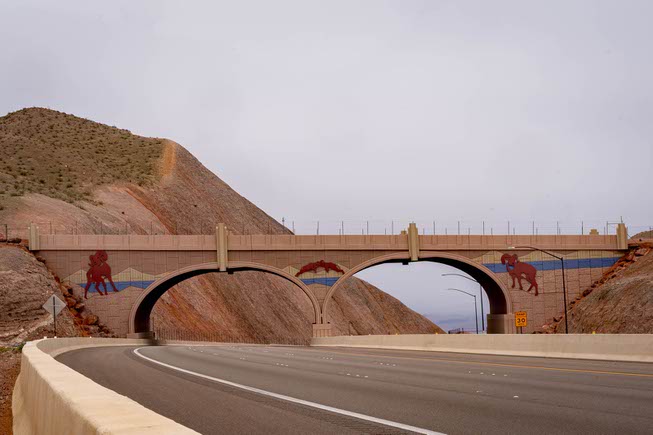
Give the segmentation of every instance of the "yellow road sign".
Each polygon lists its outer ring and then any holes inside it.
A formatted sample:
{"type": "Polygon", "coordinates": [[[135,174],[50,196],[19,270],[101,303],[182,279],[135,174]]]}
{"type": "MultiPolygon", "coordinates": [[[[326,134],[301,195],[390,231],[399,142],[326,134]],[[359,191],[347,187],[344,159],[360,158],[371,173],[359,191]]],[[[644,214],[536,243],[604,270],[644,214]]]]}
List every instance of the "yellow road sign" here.
{"type": "Polygon", "coordinates": [[[525,311],[519,311],[514,313],[515,315],[515,326],[518,327],[526,327],[527,325],[527,312],[525,311]]]}

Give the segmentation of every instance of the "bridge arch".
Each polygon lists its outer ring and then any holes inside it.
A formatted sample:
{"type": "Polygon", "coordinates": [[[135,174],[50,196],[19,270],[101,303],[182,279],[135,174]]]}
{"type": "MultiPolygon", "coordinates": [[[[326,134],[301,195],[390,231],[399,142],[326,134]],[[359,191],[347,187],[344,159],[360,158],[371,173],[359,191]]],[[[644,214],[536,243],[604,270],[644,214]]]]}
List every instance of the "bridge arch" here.
{"type": "MultiPolygon", "coordinates": [[[[456,268],[468,274],[480,283],[488,297],[490,308],[489,314],[505,315],[512,314],[512,299],[509,291],[493,272],[483,265],[472,261],[465,257],[447,252],[433,251],[422,251],[419,255],[419,261],[429,261],[448,265],[456,268]]],[[[399,252],[373,258],[350,269],[338,279],[326,294],[322,308],[322,320],[325,324],[329,322],[329,308],[332,297],[346,279],[361,271],[377,265],[389,263],[404,263],[410,260],[410,254],[406,252],[399,252]]]]}
{"type": "MultiPolygon", "coordinates": [[[[149,285],[132,306],[129,318],[129,331],[130,335],[150,332],[150,314],[156,303],[162,295],[175,285],[187,279],[208,273],[219,272],[219,266],[217,262],[209,262],[180,269],[163,277],[149,285]]],[[[314,311],[314,323],[319,323],[322,317],[320,304],[313,293],[302,281],[280,269],[259,263],[238,261],[228,263],[228,273],[248,270],[266,272],[279,276],[291,282],[298,287],[308,296],[314,311]]]]}

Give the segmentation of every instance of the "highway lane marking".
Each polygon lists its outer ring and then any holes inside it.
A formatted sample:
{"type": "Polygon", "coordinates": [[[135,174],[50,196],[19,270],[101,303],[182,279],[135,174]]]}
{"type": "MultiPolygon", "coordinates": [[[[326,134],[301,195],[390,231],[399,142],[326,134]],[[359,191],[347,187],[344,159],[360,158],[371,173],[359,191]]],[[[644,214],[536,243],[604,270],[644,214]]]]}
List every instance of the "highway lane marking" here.
{"type": "MultiPolygon", "coordinates": [[[[477,364],[494,366],[499,367],[504,367],[528,369],[536,369],[552,371],[593,374],[615,375],[624,376],[652,378],[653,374],[641,373],[636,373],[582,369],[560,368],[553,367],[500,363],[496,363],[481,361],[465,361],[441,358],[428,358],[412,357],[396,355],[397,356],[385,356],[389,358],[403,359],[407,360],[433,362],[441,362],[463,364],[477,364]]],[[[365,357],[369,356],[373,357],[376,355],[333,351],[329,351],[330,354],[337,354],[358,357],[365,357]]],[[[310,352],[320,352],[320,350],[315,349],[310,352]]]]}
{"type": "Polygon", "coordinates": [[[442,433],[401,423],[383,419],[337,408],[317,403],[280,394],[237,383],[188,370],[162,362],[146,356],[139,352],[143,347],[132,350],[136,355],[146,360],[170,369],[219,383],[251,392],[297,404],[366,421],[417,433],[432,435],[445,435],[442,433]]]}
{"type": "MultiPolygon", "coordinates": [[[[464,364],[477,364],[501,367],[536,369],[554,371],[571,372],[593,374],[601,374],[627,376],[638,377],[649,377],[653,378],[653,374],[641,373],[636,373],[582,369],[561,368],[542,366],[525,365],[502,363],[496,363],[480,361],[463,361],[450,359],[434,358],[425,358],[402,356],[386,356],[390,358],[404,359],[417,361],[436,362],[442,362],[464,364]]],[[[329,352],[343,355],[365,357],[369,356],[374,357],[374,355],[331,351],[329,352]]]]}
{"type": "MultiPolygon", "coordinates": [[[[625,372],[584,369],[558,368],[554,367],[501,363],[497,363],[482,361],[465,361],[442,358],[425,358],[396,355],[392,356],[388,355],[384,357],[391,358],[418,361],[455,363],[460,364],[474,364],[487,365],[499,367],[504,367],[528,369],[536,369],[552,371],[569,372],[576,373],[599,374],[638,377],[653,378],[653,374],[643,373],[633,373],[625,372]]],[[[327,353],[345,355],[352,357],[375,357],[376,355],[356,353],[340,352],[331,350],[327,353]]],[[[320,353],[322,350],[312,349],[308,352],[315,352],[320,353]]]]}
{"type": "MultiPolygon", "coordinates": [[[[352,376],[351,373],[339,372],[338,371],[338,375],[341,375],[352,376]]],[[[368,376],[367,375],[355,374],[355,377],[359,377],[368,378],[368,376]]]]}

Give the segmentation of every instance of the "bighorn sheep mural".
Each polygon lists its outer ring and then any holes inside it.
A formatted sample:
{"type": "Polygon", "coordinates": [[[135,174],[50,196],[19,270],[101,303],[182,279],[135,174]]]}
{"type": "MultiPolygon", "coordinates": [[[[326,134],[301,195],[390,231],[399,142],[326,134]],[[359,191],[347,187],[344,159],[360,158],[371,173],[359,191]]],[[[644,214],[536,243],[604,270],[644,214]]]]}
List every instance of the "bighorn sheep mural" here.
{"type": "Polygon", "coordinates": [[[111,269],[107,262],[108,258],[108,254],[103,250],[99,250],[93,255],[89,256],[89,269],[86,274],[87,280],[87,285],[86,283],[84,298],[87,299],[88,291],[92,284],[94,284],[97,291],[100,295],[108,295],[106,284],[104,280],[105,278],[109,280],[114,292],[118,292],[117,288],[112,280],[111,269]],[[104,294],[100,288],[101,283],[104,288],[104,294]]]}
{"type": "Polygon", "coordinates": [[[535,288],[534,296],[538,296],[538,285],[536,281],[536,275],[537,271],[535,267],[527,263],[520,262],[517,257],[517,255],[504,254],[501,258],[501,263],[506,265],[506,270],[512,279],[512,288],[515,288],[515,280],[519,281],[519,286],[520,290],[523,290],[522,283],[522,279],[525,279],[530,285],[527,291],[528,292],[535,288]]]}

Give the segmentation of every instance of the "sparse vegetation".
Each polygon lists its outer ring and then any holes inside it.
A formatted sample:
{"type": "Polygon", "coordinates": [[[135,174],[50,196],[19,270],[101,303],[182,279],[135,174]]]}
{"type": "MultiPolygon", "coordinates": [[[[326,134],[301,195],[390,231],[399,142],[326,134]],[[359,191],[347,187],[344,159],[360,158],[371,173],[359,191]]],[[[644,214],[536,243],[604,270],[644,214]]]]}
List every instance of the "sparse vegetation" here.
{"type": "Polygon", "coordinates": [[[0,346],[0,355],[1,353],[10,352],[21,353],[23,348],[25,344],[26,343],[22,342],[18,345],[14,346],[0,346]]]}
{"type": "Polygon", "coordinates": [[[38,193],[69,202],[90,201],[94,188],[104,184],[123,182],[147,186],[157,179],[157,162],[163,152],[163,144],[161,140],[132,135],[129,131],[97,123],[60,112],[41,108],[28,108],[0,117],[0,200],[9,196],[20,196],[30,193],[38,193]]]}

